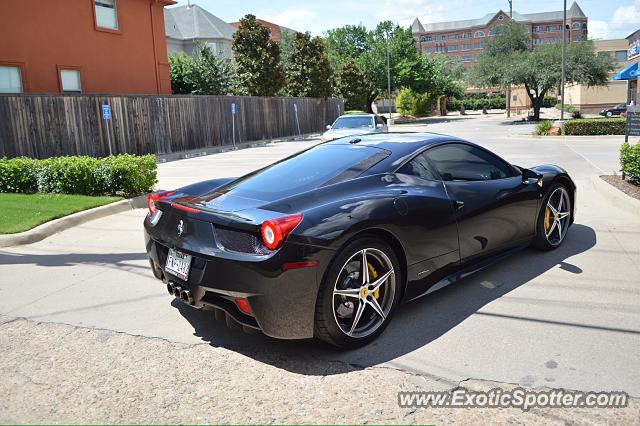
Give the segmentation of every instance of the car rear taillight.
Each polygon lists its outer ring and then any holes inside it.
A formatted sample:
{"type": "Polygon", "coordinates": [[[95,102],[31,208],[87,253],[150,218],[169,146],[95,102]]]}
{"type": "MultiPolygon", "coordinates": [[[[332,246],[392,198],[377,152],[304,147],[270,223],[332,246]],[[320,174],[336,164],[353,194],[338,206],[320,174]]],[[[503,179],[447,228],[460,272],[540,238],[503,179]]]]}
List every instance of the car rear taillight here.
{"type": "Polygon", "coordinates": [[[274,250],[281,246],[285,239],[301,221],[304,216],[300,213],[278,218],[264,221],[261,227],[261,234],[263,242],[268,249],[274,250]]]}
{"type": "Polygon", "coordinates": [[[161,199],[173,195],[176,191],[163,191],[161,192],[153,193],[148,195],[147,204],[150,216],[156,214],[157,208],[156,203],[161,199]]]}
{"type": "Polygon", "coordinates": [[[235,298],[235,303],[239,310],[243,313],[247,315],[253,315],[250,307],[246,298],[235,298]]]}

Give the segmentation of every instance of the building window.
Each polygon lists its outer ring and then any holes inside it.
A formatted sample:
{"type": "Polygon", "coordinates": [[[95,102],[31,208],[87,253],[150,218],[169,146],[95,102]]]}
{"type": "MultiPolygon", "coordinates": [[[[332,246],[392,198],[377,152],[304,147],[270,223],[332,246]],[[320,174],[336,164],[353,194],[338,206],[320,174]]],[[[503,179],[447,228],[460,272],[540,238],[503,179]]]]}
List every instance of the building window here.
{"type": "Polygon", "coordinates": [[[477,38],[485,37],[485,33],[482,31],[476,31],[475,36],[477,38]]]}
{"type": "Polygon", "coordinates": [[[544,32],[544,30],[542,26],[534,26],[533,28],[533,32],[535,33],[544,32]]]}
{"type": "Polygon", "coordinates": [[[534,38],[533,40],[533,44],[535,45],[539,45],[543,44],[543,39],[534,38]]]}
{"type": "Polygon", "coordinates": [[[463,44],[462,46],[462,50],[465,51],[471,50],[471,44],[463,44]]]}
{"type": "Polygon", "coordinates": [[[471,62],[472,58],[471,56],[462,56],[462,62],[471,62]]]}
{"type": "Polygon", "coordinates": [[[471,33],[463,33],[462,36],[463,39],[468,39],[472,38],[471,33]]]}
{"type": "Polygon", "coordinates": [[[450,40],[455,40],[459,38],[459,34],[450,34],[446,37],[450,40]]]}
{"type": "Polygon", "coordinates": [[[576,22],[572,24],[572,29],[580,29],[581,27],[581,23],[577,22],[576,22]]]}
{"type": "Polygon", "coordinates": [[[504,21],[504,16],[502,15],[501,14],[498,18],[498,20],[502,21],[503,19],[504,21]]]}
{"type": "Polygon", "coordinates": [[[587,24],[586,22],[582,24],[582,29],[587,30],[587,24]]]}
{"type": "Polygon", "coordinates": [[[206,47],[215,55],[219,54],[218,53],[218,47],[216,43],[213,43],[209,42],[211,43],[206,43],[206,47]]]}
{"type": "Polygon", "coordinates": [[[458,46],[456,45],[451,45],[449,46],[448,47],[448,52],[454,52],[458,51],[458,46]]]}
{"type": "Polygon", "coordinates": [[[445,51],[445,46],[443,45],[437,45],[435,48],[435,52],[438,53],[444,53],[445,51]]]}
{"type": "Polygon", "coordinates": [[[420,42],[428,42],[432,41],[432,37],[430,36],[421,36],[419,39],[420,42]]]}
{"type": "Polygon", "coordinates": [[[23,89],[21,71],[20,67],[14,66],[4,66],[0,65],[0,93],[22,93],[23,89]]]}
{"type": "Polygon", "coordinates": [[[116,0],[94,0],[95,7],[95,11],[96,23],[97,27],[114,30],[118,30],[118,25],[116,5],[116,0]]]}
{"type": "Polygon", "coordinates": [[[61,91],[64,92],[80,93],[82,91],[80,71],[76,69],[60,69],[60,79],[61,91]]]}
{"type": "Polygon", "coordinates": [[[556,32],[560,29],[555,25],[549,25],[546,27],[546,31],[549,32],[556,32]]]}
{"type": "Polygon", "coordinates": [[[554,37],[550,37],[547,39],[547,43],[552,44],[556,43],[556,38],[554,37]]]}
{"type": "Polygon", "coordinates": [[[427,48],[426,48],[422,51],[427,54],[431,54],[433,52],[433,48],[429,47],[427,48]]]}
{"type": "Polygon", "coordinates": [[[627,52],[625,51],[615,51],[614,53],[614,57],[616,61],[621,62],[625,62],[627,59],[627,52]]]}
{"type": "Polygon", "coordinates": [[[482,49],[483,47],[483,43],[479,41],[475,43],[475,49],[482,49]]]}
{"type": "Polygon", "coordinates": [[[445,36],[443,35],[437,35],[436,38],[437,41],[441,41],[445,40],[445,36]]]}

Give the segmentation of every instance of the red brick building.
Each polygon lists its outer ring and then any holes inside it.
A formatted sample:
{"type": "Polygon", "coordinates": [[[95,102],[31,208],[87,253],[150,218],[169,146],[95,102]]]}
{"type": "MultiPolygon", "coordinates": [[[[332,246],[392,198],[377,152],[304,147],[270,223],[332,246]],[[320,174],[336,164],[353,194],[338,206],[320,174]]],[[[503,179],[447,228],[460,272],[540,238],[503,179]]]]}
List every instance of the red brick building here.
{"type": "Polygon", "coordinates": [[[63,0],[52,1],[32,0],[1,0],[0,6],[0,93],[59,93],[63,92],[119,94],[171,94],[163,13],[164,5],[176,3],[171,0],[63,0]]]}
{"type": "MultiPolygon", "coordinates": [[[[412,24],[412,32],[419,50],[426,54],[442,53],[448,56],[457,57],[468,67],[472,64],[474,59],[482,50],[485,42],[499,32],[501,27],[511,21],[508,13],[501,10],[496,13],[490,13],[479,19],[422,24],[417,17],[412,24]]],[[[562,42],[562,34],[563,11],[523,14],[513,11],[513,21],[525,25],[531,35],[534,45],[562,42]]],[[[567,11],[567,41],[573,42],[587,38],[587,24],[588,18],[575,1],[567,11]]]]}
{"type": "MultiPolygon", "coordinates": [[[[271,22],[260,19],[256,19],[257,22],[266,27],[270,30],[270,38],[274,41],[278,43],[282,40],[282,34],[285,33],[293,35],[296,31],[279,25],[271,22]]],[[[230,24],[237,29],[241,23],[238,22],[234,22],[230,24]]]]}

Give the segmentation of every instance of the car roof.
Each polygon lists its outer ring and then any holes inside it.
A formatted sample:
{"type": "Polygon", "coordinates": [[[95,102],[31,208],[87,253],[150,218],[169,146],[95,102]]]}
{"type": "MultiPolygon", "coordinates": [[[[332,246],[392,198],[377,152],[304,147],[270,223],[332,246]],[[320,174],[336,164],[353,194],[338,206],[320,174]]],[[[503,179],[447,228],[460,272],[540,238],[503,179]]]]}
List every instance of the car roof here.
{"type": "Polygon", "coordinates": [[[352,117],[374,117],[378,114],[359,113],[355,114],[344,114],[338,117],[339,120],[339,118],[352,117]]]}

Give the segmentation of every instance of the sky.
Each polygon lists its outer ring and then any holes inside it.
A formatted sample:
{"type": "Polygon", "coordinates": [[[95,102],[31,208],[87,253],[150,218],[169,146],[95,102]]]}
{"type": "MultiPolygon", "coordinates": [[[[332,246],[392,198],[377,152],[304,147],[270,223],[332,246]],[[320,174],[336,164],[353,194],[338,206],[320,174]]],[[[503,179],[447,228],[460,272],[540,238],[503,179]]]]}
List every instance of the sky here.
{"type": "MultiPolygon", "coordinates": [[[[509,4],[507,0],[381,0],[374,2],[351,0],[322,0],[316,1],[294,0],[272,0],[268,1],[250,0],[189,0],[193,4],[197,4],[227,22],[232,22],[249,13],[261,18],[298,31],[309,31],[315,35],[322,35],[326,30],[350,24],[363,24],[368,27],[373,27],[381,20],[391,20],[403,26],[409,26],[416,16],[424,23],[478,18],[501,9],[508,13],[509,4]]],[[[623,38],[640,28],[640,0],[579,0],[578,3],[589,19],[589,37],[596,39],[623,38]]],[[[562,10],[563,0],[513,0],[513,10],[522,13],[529,13],[562,10]]],[[[179,5],[186,5],[188,0],[177,0],[179,5]]],[[[567,0],[567,9],[571,6],[573,0],[567,0]]]]}

